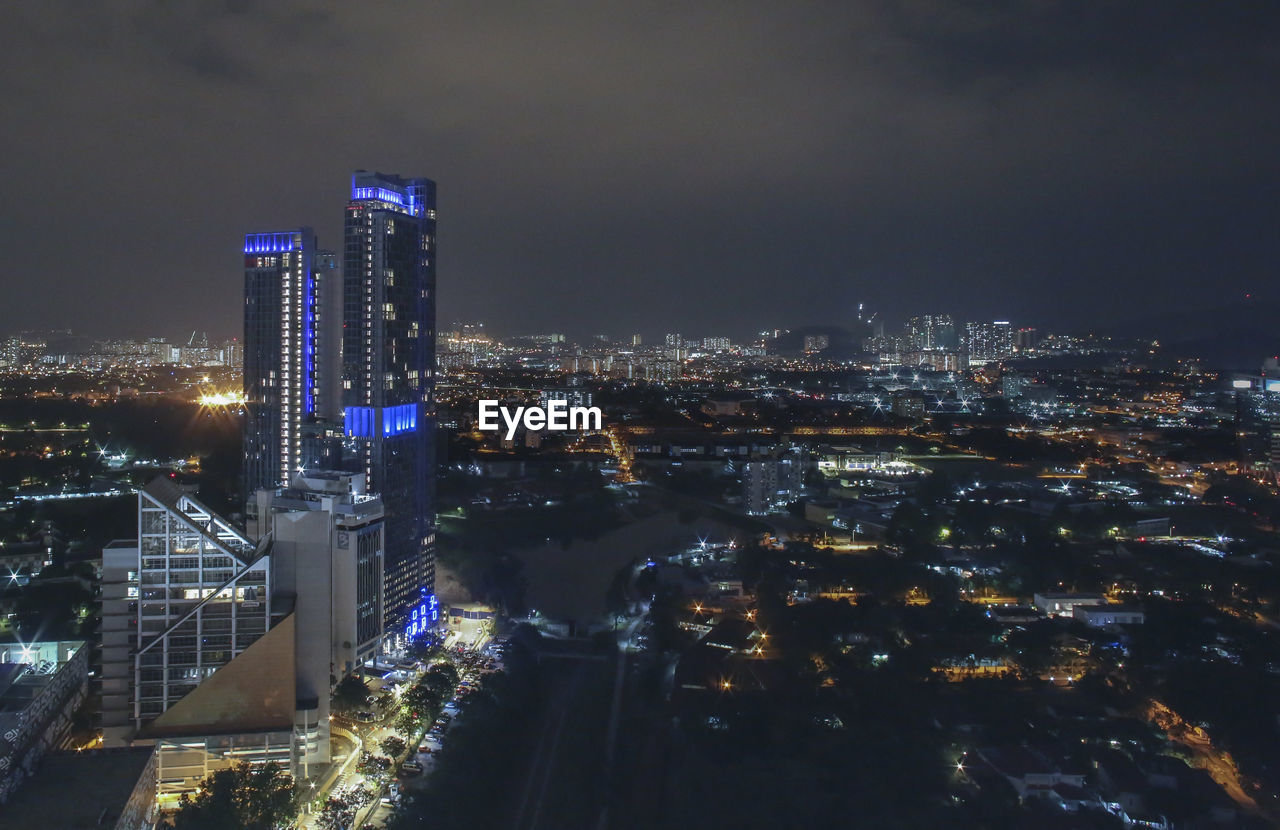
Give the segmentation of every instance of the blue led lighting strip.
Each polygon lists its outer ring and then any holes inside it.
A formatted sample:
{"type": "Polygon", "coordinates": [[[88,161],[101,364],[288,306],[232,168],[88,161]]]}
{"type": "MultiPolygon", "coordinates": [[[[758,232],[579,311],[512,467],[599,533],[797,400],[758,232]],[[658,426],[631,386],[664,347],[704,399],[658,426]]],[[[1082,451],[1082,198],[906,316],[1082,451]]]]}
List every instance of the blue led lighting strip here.
{"type": "Polygon", "coordinates": [[[314,313],[315,281],[313,273],[308,272],[305,277],[304,300],[304,329],[302,334],[304,343],[304,368],[303,372],[304,394],[304,413],[311,414],[315,412],[314,389],[315,324],[314,313]]]}
{"type": "Polygon", "coordinates": [[[249,254],[286,252],[301,249],[301,235],[296,232],[282,232],[278,233],[266,233],[246,234],[245,239],[244,253],[249,254]]]}
{"type": "Polygon", "coordinates": [[[379,187],[352,187],[352,200],[373,200],[385,202],[405,207],[406,201],[403,195],[390,189],[379,187]]]}
{"type": "Polygon", "coordinates": [[[382,437],[389,437],[417,431],[417,404],[405,404],[379,409],[372,407],[346,407],[344,415],[345,431],[349,437],[371,438],[375,437],[375,425],[382,437]]]}

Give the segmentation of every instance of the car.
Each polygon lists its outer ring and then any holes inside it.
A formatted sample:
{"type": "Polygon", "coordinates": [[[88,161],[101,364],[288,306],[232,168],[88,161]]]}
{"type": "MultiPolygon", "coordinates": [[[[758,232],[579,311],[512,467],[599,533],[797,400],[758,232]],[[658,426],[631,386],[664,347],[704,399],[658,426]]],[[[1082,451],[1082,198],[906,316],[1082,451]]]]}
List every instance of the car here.
{"type": "Polygon", "coordinates": [[[354,718],[357,722],[364,723],[374,723],[377,719],[376,715],[371,711],[364,710],[366,711],[358,711],[354,714],[354,718]]]}
{"type": "Polygon", "coordinates": [[[418,775],[424,773],[424,767],[419,763],[415,761],[407,761],[402,764],[401,765],[400,769],[402,773],[406,773],[414,775],[418,775]]]}
{"type": "Polygon", "coordinates": [[[430,754],[435,751],[431,744],[424,742],[419,745],[417,751],[422,754],[430,754]]]}

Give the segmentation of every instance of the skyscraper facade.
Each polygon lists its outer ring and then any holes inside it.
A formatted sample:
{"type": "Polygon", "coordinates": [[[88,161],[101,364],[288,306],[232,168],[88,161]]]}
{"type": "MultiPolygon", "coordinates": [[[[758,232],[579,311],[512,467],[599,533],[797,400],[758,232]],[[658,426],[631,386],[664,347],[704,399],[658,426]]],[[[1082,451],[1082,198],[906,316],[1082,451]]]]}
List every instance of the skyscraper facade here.
{"type": "Polygon", "coordinates": [[[967,350],[971,362],[976,363],[998,360],[1010,357],[1014,351],[1014,332],[1008,321],[981,322],[974,321],[966,323],[963,347],[967,350]]]}
{"type": "Polygon", "coordinates": [[[245,238],[244,383],[247,416],[244,438],[244,492],[246,503],[257,490],[284,486],[304,464],[301,425],[318,417],[333,420],[338,415],[339,371],[337,256],[331,252],[317,250],[315,235],[309,227],[290,231],[248,234],[245,238]]]}
{"type": "Polygon", "coordinates": [[[938,350],[954,348],[958,345],[958,339],[953,318],[947,314],[927,314],[913,317],[908,320],[906,327],[906,337],[910,346],[918,350],[938,350]]]}
{"type": "Polygon", "coordinates": [[[138,540],[115,541],[103,549],[102,612],[102,727],[105,746],[156,744],[156,795],[162,808],[175,808],[181,796],[195,791],[208,774],[237,762],[278,762],[297,777],[308,778],[330,760],[329,704],[333,684],[375,651],[380,642],[381,508],[377,497],[362,492],[359,474],[314,472],[297,476],[291,488],[257,493],[262,538],[252,539],[167,478],[157,478],[138,492],[138,540]]]}
{"type": "Polygon", "coordinates": [[[103,554],[103,729],[107,744],[124,741],[164,713],[266,634],[270,626],[272,609],[269,596],[270,556],[237,528],[166,479],[157,479],[138,492],[138,542],[108,545],[103,554]]]}
{"type": "Polygon", "coordinates": [[[352,178],[351,199],[346,208],[344,240],[343,365],[342,386],[349,469],[366,474],[370,491],[380,493],[385,511],[384,611],[386,632],[414,634],[428,626],[427,616],[434,613],[434,431],[436,186],[430,179],[356,171],[352,178]]]}

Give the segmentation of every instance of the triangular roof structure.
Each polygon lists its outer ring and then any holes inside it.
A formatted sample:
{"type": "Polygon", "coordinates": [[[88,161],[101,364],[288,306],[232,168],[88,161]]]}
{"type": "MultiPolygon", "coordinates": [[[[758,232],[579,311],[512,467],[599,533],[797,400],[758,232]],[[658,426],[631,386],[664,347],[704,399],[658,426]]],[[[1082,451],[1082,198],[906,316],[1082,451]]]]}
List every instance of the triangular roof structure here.
{"type": "Polygon", "coordinates": [[[295,646],[295,616],[291,613],[243,652],[216,671],[189,693],[139,731],[137,737],[143,739],[185,736],[292,730],[296,707],[295,646]]]}

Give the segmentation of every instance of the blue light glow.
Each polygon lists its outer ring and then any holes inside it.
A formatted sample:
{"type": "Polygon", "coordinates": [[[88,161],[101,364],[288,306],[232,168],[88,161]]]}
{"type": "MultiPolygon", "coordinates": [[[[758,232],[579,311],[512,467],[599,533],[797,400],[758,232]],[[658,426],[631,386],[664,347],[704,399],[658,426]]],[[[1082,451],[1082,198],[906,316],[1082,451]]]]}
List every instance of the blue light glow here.
{"type": "Polygon", "coordinates": [[[382,410],[382,434],[387,437],[415,431],[417,426],[417,406],[412,403],[398,406],[386,408],[382,410]]]}
{"type": "Polygon", "coordinates": [[[407,206],[405,197],[396,191],[380,187],[352,187],[352,200],[375,200],[393,204],[403,207],[407,206]]]}
{"type": "Polygon", "coordinates": [[[363,438],[373,438],[374,408],[370,407],[346,407],[344,415],[345,432],[349,436],[363,438]]]}
{"type": "Polygon", "coordinates": [[[280,232],[278,233],[266,233],[246,234],[244,252],[248,254],[267,253],[277,253],[300,250],[302,246],[301,234],[294,232],[280,232]]]}
{"type": "Polygon", "coordinates": [[[382,437],[389,437],[417,431],[417,404],[405,404],[397,406],[383,408],[379,411],[374,407],[346,407],[344,422],[346,434],[351,437],[366,438],[375,438],[375,424],[380,427],[382,437]]]}
{"type": "Polygon", "coordinates": [[[411,610],[410,620],[406,625],[405,634],[411,639],[418,634],[427,632],[430,628],[432,623],[439,620],[438,599],[433,595],[427,595],[420,604],[411,610]]]}
{"type": "Polygon", "coordinates": [[[315,289],[315,276],[310,273],[306,276],[303,302],[305,311],[304,316],[304,330],[302,334],[304,349],[304,412],[312,415],[315,411],[314,389],[315,385],[315,316],[314,311],[315,289]]]}

